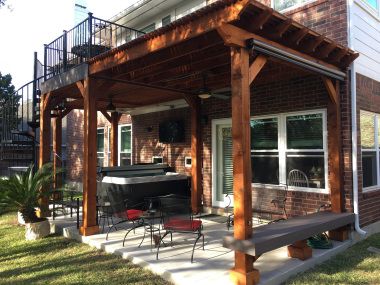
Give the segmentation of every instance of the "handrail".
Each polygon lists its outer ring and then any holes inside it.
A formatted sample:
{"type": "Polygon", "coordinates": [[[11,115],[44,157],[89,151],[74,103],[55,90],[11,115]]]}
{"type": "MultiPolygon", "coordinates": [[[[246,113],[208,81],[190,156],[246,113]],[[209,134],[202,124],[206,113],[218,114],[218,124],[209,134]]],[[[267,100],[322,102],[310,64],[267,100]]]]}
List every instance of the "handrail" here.
{"type": "Polygon", "coordinates": [[[45,79],[63,73],[69,69],[89,60],[93,57],[108,51],[132,40],[140,36],[145,34],[144,32],[92,16],[91,12],[87,18],[69,30],[64,32],[63,34],[45,46],[44,52],[45,58],[44,64],[45,66],[44,71],[45,79]]]}

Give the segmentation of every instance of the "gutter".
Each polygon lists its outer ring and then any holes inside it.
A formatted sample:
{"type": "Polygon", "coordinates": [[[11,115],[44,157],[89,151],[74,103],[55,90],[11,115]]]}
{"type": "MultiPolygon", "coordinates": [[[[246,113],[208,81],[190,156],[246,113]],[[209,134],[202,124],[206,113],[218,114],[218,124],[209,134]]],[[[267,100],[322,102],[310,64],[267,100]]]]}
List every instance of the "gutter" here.
{"type": "MultiPolygon", "coordinates": [[[[351,65],[351,71],[350,69],[351,77],[350,87],[351,89],[351,106],[352,138],[352,164],[353,186],[353,203],[355,219],[355,231],[359,234],[364,237],[368,234],[368,233],[360,228],[359,209],[359,199],[357,163],[358,163],[357,156],[358,147],[357,144],[357,104],[356,81],[356,77],[355,60],[351,65]]],[[[353,42],[354,36],[352,26],[353,28],[353,12],[354,0],[349,0],[347,5],[348,29],[348,42],[349,48],[354,49],[353,42]]]]}

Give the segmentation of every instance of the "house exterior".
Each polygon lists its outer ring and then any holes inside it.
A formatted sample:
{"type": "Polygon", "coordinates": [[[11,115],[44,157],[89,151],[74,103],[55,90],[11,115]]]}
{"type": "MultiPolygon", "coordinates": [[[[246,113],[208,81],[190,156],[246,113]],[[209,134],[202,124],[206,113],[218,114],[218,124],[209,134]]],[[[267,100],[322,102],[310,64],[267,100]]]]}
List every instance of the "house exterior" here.
{"type": "MultiPolygon", "coordinates": [[[[351,78],[341,88],[344,93],[341,98],[342,148],[344,159],[344,186],[346,209],[360,213],[360,227],[372,224],[380,220],[379,163],[378,139],[379,113],[378,95],[380,80],[378,72],[377,52],[379,25],[379,8],[376,1],[357,0],[353,1],[334,1],[317,0],[313,1],[261,1],[267,5],[343,45],[351,47],[362,55],[350,67],[351,78]],[[356,190],[359,208],[354,201],[356,190]]],[[[293,168],[301,169],[309,177],[310,187],[289,192],[288,213],[296,215],[315,211],[318,205],[330,202],[328,179],[328,157],[327,104],[323,86],[312,77],[279,81],[269,87],[264,84],[252,89],[251,123],[253,136],[263,137],[261,142],[257,142],[257,149],[252,145],[252,165],[261,165],[252,169],[253,179],[252,187],[262,187],[269,191],[278,190],[285,184],[289,170],[293,168]],[[319,137],[313,142],[302,144],[300,134],[293,130],[294,147],[289,146],[292,120],[295,128],[303,128],[305,137],[319,137]],[[312,94],[305,86],[312,88],[312,94]]],[[[190,111],[184,99],[151,106],[124,110],[119,123],[119,165],[149,163],[159,160],[174,167],[175,171],[191,175],[189,160],[191,156],[190,139],[190,111]],[[168,144],[159,142],[159,123],[171,120],[184,122],[185,138],[183,142],[168,144]]],[[[203,205],[205,210],[216,211],[226,205],[225,193],[232,191],[232,180],[231,109],[229,100],[212,97],[202,100],[202,169],[203,205]]],[[[148,32],[152,31],[207,5],[209,1],[142,1],[113,17],[111,21],[148,32]]],[[[82,182],[83,112],[76,110],[68,114],[67,159],[68,181],[82,182]]],[[[110,123],[98,112],[98,165],[108,166],[110,159],[110,123]]]]}
{"type": "MultiPolygon", "coordinates": [[[[377,82],[372,71],[377,70],[364,62],[353,63],[360,54],[348,47],[363,41],[354,17],[361,11],[376,20],[377,4],[370,1],[357,3],[342,0],[288,1],[221,0],[213,2],[190,1],[143,1],[119,14],[110,21],[100,20],[89,13],[89,18],[45,47],[44,81],[41,85],[39,165],[51,160],[51,134],[54,153],[62,154],[62,119],[67,117],[67,180],[83,182],[83,222],[80,231],[81,235],[94,235],[100,230],[96,222],[96,166],[165,162],[177,172],[191,175],[191,204],[193,211],[220,211],[226,205],[228,193],[235,206],[234,239],[245,240],[252,238],[252,205],[259,191],[281,193],[287,188],[286,210],[290,217],[317,211],[321,204],[331,204],[331,216],[354,212],[357,220],[355,226],[357,232],[363,233],[360,227],[370,225],[374,229],[379,218],[377,182],[379,177],[378,120],[376,111],[377,82]],[[305,184],[287,186],[289,173],[295,169],[302,171],[307,178],[305,184]]],[[[252,284],[258,281],[259,273],[252,267],[256,257],[236,249],[235,266],[231,273],[237,284],[252,284]]],[[[331,237],[340,240],[347,239],[349,229],[344,227],[331,231],[331,237]]],[[[42,214],[48,214],[47,201],[41,201],[42,214]]],[[[306,245],[304,241],[295,250],[304,252],[306,245]]],[[[372,50],[368,47],[360,52],[371,54],[372,50]]],[[[54,164],[57,168],[61,163],[53,156],[54,164]]],[[[271,207],[270,202],[262,207],[271,207]]]]}

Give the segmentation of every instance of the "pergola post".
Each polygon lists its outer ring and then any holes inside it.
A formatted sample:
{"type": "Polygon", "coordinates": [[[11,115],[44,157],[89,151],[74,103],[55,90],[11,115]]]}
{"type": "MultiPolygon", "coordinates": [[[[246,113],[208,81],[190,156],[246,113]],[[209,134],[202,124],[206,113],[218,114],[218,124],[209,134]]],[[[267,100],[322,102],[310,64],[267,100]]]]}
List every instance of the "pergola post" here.
{"type": "Polygon", "coordinates": [[[83,91],[82,93],[84,104],[84,140],[83,173],[83,224],[80,230],[81,235],[87,236],[95,234],[99,232],[96,216],[97,215],[96,200],[97,185],[96,181],[97,151],[96,147],[97,121],[96,94],[95,90],[96,90],[95,82],[90,78],[86,78],[82,87],[81,83],[77,83],[79,89],[83,91]]]}
{"type": "MultiPolygon", "coordinates": [[[[40,135],[39,158],[39,167],[50,161],[50,134],[51,136],[50,130],[51,124],[50,119],[51,121],[50,112],[50,102],[52,94],[47,92],[46,94],[42,94],[40,104],[40,135]]],[[[50,216],[49,205],[48,205],[50,199],[46,196],[40,199],[40,214],[42,217],[46,217],[50,216]]],[[[43,189],[43,191],[48,191],[48,189],[43,189]]]]}
{"type": "Polygon", "coordinates": [[[111,154],[110,162],[110,166],[118,166],[118,124],[120,116],[117,112],[113,112],[112,114],[111,112],[111,119],[110,144],[110,156],[111,154]]]}
{"type": "Polygon", "coordinates": [[[200,116],[201,118],[200,98],[194,98],[191,107],[191,185],[192,189],[191,194],[191,199],[192,209],[193,213],[198,213],[201,209],[203,191],[202,184],[202,159],[201,150],[202,146],[201,129],[200,116]]]}
{"type": "MultiPolygon", "coordinates": [[[[330,187],[331,204],[332,212],[339,213],[344,212],[344,200],[343,177],[343,157],[341,145],[342,145],[341,138],[341,129],[340,106],[340,95],[339,84],[338,80],[335,85],[330,78],[322,77],[322,79],[328,93],[329,97],[327,111],[328,132],[329,164],[329,174],[328,176],[330,187]]],[[[348,239],[348,232],[347,228],[343,228],[328,232],[331,239],[342,241],[348,239]]]]}
{"type": "Polygon", "coordinates": [[[202,204],[203,187],[202,186],[202,145],[201,122],[201,103],[199,98],[191,96],[183,95],[190,108],[191,118],[191,204],[193,213],[197,213],[200,212],[202,204]]]}
{"type": "Polygon", "coordinates": [[[54,118],[52,122],[53,138],[53,156],[54,178],[54,189],[59,189],[62,185],[62,177],[59,173],[57,176],[57,169],[61,168],[62,166],[62,117],[60,116],[55,118],[54,118]]]}
{"type": "MultiPolygon", "coordinates": [[[[231,79],[232,101],[232,127],[233,149],[233,182],[234,204],[234,235],[235,239],[243,240],[252,238],[252,200],[251,177],[250,128],[250,103],[249,54],[247,49],[242,47],[231,47],[231,79]]],[[[235,284],[243,285],[250,284],[257,284],[259,281],[259,272],[252,267],[256,257],[235,250],[235,265],[231,272],[231,278],[235,284]]]]}

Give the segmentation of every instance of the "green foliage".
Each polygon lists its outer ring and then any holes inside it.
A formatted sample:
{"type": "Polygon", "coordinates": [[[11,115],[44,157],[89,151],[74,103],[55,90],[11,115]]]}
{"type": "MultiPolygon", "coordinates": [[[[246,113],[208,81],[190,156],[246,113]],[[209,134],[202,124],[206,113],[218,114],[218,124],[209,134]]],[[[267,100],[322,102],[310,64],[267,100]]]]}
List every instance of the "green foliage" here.
{"type": "MultiPolygon", "coordinates": [[[[14,129],[17,125],[18,121],[17,116],[17,111],[19,107],[20,96],[15,93],[15,88],[12,84],[12,78],[10,74],[7,74],[3,76],[0,71],[0,115],[3,119],[3,123],[8,123],[8,129],[14,129]]],[[[0,129],[4,125],[0,124],[0,129]]],[[[0,7],[2,6],[0,3],[0,7]]]]}
{"type": "Polygon", "coordinates": [[[50,186],[53,181],[53,166],[51,163],[47,163],[40,168],[34,175],[33,170],[33,165],[31,165],[25,173],[13,175],[8,179],[0,179],[0,207],[3,209],[15,207],[20,212],[27,223],[31,222],[35,222],[39,220],[36,215],[35,207],[37,207],[40,199],[49,195],[49,191],[41,191],[46,187],[50,186]]]}

